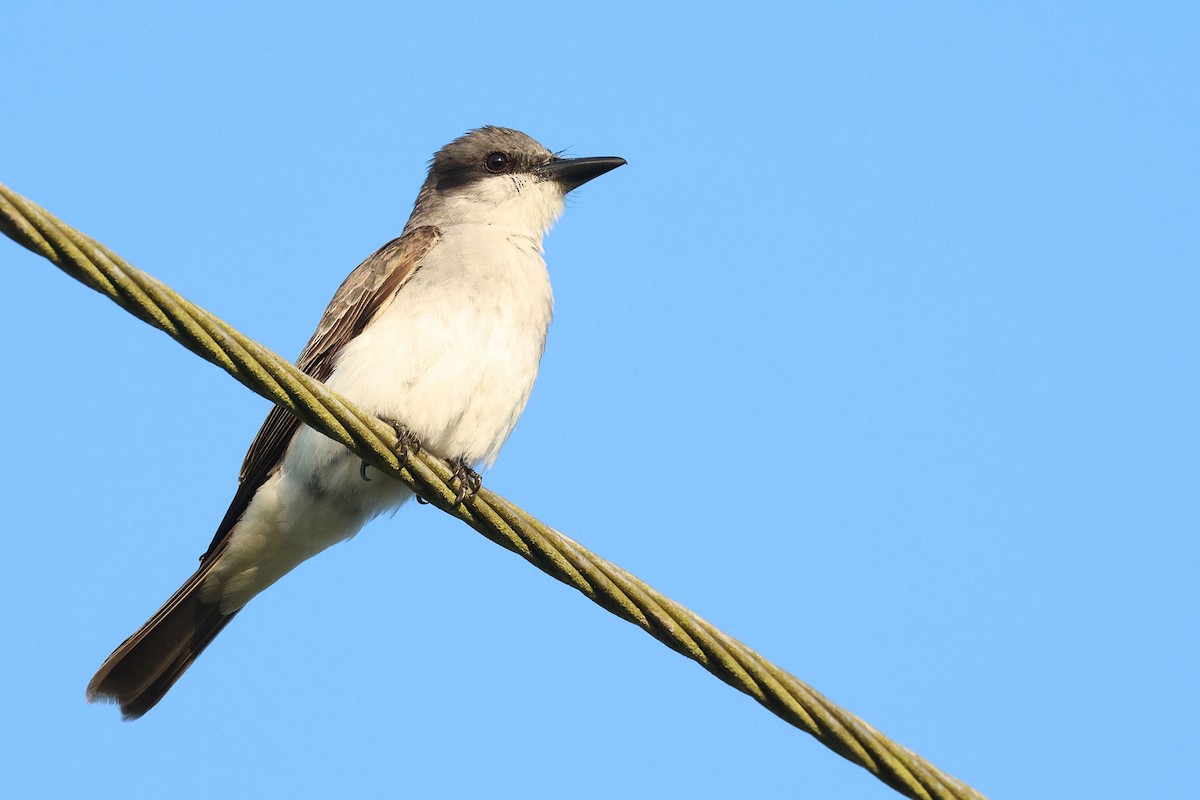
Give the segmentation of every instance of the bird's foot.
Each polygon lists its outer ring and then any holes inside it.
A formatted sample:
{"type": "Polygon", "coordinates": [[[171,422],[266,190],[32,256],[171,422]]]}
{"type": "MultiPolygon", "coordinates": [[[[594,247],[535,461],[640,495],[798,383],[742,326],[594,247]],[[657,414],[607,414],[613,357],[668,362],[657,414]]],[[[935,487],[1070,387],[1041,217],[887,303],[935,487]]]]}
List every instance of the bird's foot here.
{"type": "Polygon", "coordinates": [[[388,420],[397,434],[397,445],[395,451],[402,467],[408,464],[410,456],[421,453],[422,445],[420,439],[404,425],[388,420]]]}
{"type": "MultiPolygon", "coordinates": [[[[411,456],[420,452],[422,447],[419,438],[400,422],[387,418],[381,418],[393,428],[397,436],[397,444],[395,450],[401,467],[407,466],[411,456]]],[[[360,477],[365,481],[372,480],[366,475],[367,461],[362,461],[360,467],[360,477]]]]}
{"type": "Polygon", "coordinates": [[[482,485],[482,479],[478,472],[473,470],[463,458],[458,458],[450,462],[453,467],[450,483],[458,483],[459,487],[455,499],[455,505],[461,505],[468,499],[473,499],[478,492],[482,485]]]}

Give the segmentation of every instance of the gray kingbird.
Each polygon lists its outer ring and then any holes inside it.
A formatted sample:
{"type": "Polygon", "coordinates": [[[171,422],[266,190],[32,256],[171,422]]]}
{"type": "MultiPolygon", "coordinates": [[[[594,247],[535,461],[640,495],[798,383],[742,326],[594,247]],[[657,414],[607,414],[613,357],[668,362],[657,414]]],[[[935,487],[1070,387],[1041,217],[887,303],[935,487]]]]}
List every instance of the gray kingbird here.
{"type": "MultiPolygon", "coordinates": [[[[367,411],[397,424],[403,447],[419,447],[454,462],[462,496],[479,482],[473,466],[490,467],[524,409],[536,376],[552,313],[552,291],[542,252],[542,238],[562,212],[566,193],[627,162],[617,157],[561,158],[518,130],[484,126],[446,145],[435,155],[402,235],[379,249],[352,272],[336,292],[296,365],[367,411]]],[[[139,718],[157,703],[210,642],[251,599],[308,558],[356,534],[367,521],[406,502],[413,493],[397,480],[369,470],[349,451],[277,406],[268,415],[243,462],[237,492],[197,570],[172,597],[106,660],[88,686],[87,699],[116,701],[126,719],[139,718]]]]}

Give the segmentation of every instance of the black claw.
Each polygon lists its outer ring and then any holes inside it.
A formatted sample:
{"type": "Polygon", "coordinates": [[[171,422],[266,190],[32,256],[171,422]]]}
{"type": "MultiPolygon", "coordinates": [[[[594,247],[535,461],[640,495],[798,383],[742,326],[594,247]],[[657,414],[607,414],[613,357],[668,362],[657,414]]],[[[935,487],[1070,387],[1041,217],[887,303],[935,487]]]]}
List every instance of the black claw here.
{"type": "MultiPolygon", "coordinates": [[[[392,427],[397,437],[397,444],[395,450],[401,467],[406,466],[411,456],[421,451],[421,443],[418,437],[402,424],[397,421],[383,417],[382,419],[392,427]]],[[[371,480],[366,473],[368,465],[364,460],[360,466],[359,476],[365,481],[371,480]]]]}
{"type": "Polygon", "coordinates": [[[397,436],[397,444],[395,450],[401,466],[405,466],[413,454],[421,453],[422,446],[419,438],[400,422],[390,419],[382,418],[391,425],[397,436]]]}
{"type": "Polygon", "coordinates": [[[451,483],[457,482],[459,486],[455,500],[455,505],[461,505],[468,499],[472,499],[478,492],[482,485],[482,477],[472,469],[462,457],[451,461],[454,468],[451,478],[451,483]]]}

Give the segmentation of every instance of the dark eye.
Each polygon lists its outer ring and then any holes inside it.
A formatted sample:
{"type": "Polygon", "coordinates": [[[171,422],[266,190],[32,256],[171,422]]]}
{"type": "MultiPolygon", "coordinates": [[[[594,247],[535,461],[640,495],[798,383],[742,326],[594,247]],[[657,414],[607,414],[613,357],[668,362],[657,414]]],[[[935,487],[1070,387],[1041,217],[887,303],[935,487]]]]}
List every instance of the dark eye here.
{"type": "Polygon", "coordinates": [[[509,159],[507,155],[501,152],[493,152],[486,157],[485,162],[485,167],[489,172],[498,173],[505,171],[509,164],[509,159]]]}

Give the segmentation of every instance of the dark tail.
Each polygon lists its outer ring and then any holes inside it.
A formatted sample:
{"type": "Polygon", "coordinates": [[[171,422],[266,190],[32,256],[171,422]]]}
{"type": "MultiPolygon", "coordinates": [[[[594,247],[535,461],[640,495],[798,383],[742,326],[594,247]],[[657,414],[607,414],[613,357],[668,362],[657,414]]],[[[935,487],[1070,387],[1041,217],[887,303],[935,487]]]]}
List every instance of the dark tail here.
{"type": "Polygon", "coordinates": [[[135,633],[119,646],[102,665],[87,687],[87,701],[108,700],[118,702],[125,719],[137,719],[157,704],[195,659],[235,615],[221,613],[218,603],[202,601],[201,590],[204,580],[216,559],[206,559],[206,563],[135,633]]]}

